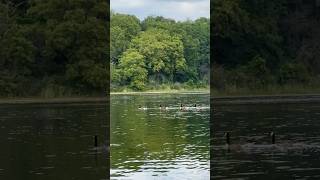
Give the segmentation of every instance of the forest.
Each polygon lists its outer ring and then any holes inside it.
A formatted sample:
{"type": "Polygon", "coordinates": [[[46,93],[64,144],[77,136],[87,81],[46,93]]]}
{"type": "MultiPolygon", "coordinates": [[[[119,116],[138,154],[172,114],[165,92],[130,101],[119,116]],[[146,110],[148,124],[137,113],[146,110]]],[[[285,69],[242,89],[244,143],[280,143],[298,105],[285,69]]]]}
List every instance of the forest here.
{"type": "Polygon", "coordinates": [[[35,96],[47,97],[68,96],[99,95],[104,95],[109,86],[109,27],[110,22],[109,5],[107,1],[101,0],[45,0],[0,0],[0,97],[35,96]]]}
{"type": "Polygon", "coordinates": [[[159,16],[150,16],[142,20],[132,15],[110,12],[109,5],[106,1],[100,0],[46,0],[0,0],[0,97],[33,96],[49,97],[66,96],[102,95],[109,90],[109,76],[111,80],[110,86],[112,91],[123,91],[127,90],[138,91],[157,89],[175,89],[188,88],[193,89],[207,87],[209,80],[212,92],[231,93],[259,91],[266,93],[295,92],[317,92],[320,88],[320,0],[217,0],[211,1],[211,17],[193,20],[177,21],[159,16]]]}
{"type": "Polygon", "coordinates": [[[249,92],[268,93],[312,93],[319,92],[320,88],[320,0],[314,0],[213,0],[211,4],[211,84],[212,92],[230,94],[234,93],[236,94],[249,92]]]}
{"type": "Polygon", "coordinates": [[[151,90],[178,89],[187,88],[191,89],[208,87],[209,83],[210,65],[209,67],[210,57],[210,19],[206,18],[199,18],[195,20],[177,21],[159,16],[150,16],[141,21],[137,17],[133,15],[111,12],[110,48],[111,66],[111,91],[125,91],[129,90],[138,91],[151,90]]]}

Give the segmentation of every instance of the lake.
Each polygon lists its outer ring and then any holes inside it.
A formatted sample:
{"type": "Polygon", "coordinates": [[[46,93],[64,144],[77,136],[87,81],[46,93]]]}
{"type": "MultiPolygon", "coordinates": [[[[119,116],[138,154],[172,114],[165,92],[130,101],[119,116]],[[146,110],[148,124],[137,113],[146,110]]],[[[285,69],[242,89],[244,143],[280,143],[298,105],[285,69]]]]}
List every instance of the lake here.
{"type": "Polygon", "coordinates": [[[108,165],[108,157],[106,145],[106,137],[108,132],[107,119],[107,107],[105,103],[78,103],[76,104],[52,104],[0,105],[0,179],[11,180],[23,179],[26,180],[70,180],[107,179],[108,165]],[[98,135],[98,148],[94,148],[94,135],[98,135]]]}
{"type": "Polygon", "coordinates": [[[256,104],[250,105],[216,105],[213,117],[213,132],[214,136],[212,150],[213,157],[212,168],[214,179],[249,179],[278,179],[320,179],[320,117],[320,103],[291,103],[289,104],[268,104],[260,105],[256,104]],[[224,135],[225,132],[230,132],[231,140],[231,145],[227,148],[224,135]],[[275,144],[271,144],[271,138],[269,134],[272,130],[275,134],[275,144]]]}
{"type": "Polygon", "coordinates": [[[150,180],[154,179],[169,180],[181,179],[186,180],[191,179],[204,180],[208,180],[210,177],[209,139],[210,135],[209,123],[210,119],[209,104],[209,94],[166,94],[156,95],[111,95],[111,153],[111,179],[150,180]],[[180,103],[190,106],[196,105],[204,108],[192,108],[180,110],[180,103]],[[158,108],[160,104],[169,108],[167,110],[158,108]],[[143,110],[139,109],[139,105],[148,109],[143,110]]]}
{"type": "MultiPolygon", "coordinates": [[[[209,101],[209,94],[176,94],[172,95],[111,95],[111,133],[111,179],[137,179],[141,180],[148,179],[209,179],[209,139],[210,131],[209,126],[210,116],[208,107],[209,101]],[[199,108],[192,108],[181,111],[179,107],[180,103],[190,106],[196,103],[199,108]],[[159,110],[159,104],[168,106],[168,110],[159,110]],[[139,105],[148,108],[140,111],[139,105]]],[[[0,105],[0,179],[13,180],[19,179],[30,180],[54,180],[59,179],[64,180],[76,179],[80,180],[95,179],[106,179],[109,169],[106,137],[108,133],[108,113],[106,103],[48,104],[0,105]],[[94,147],[93,135],[98,135],[98,148],[94,147]]],[[[232,105],[216,105],[213,117],[213,122],[212,170],[214,179],[282,179],[320,179],[320,122],[320,103],[307,103],[232,105]],[[231,144],[228,148],[225,144],[224,132],[230,132],[231,138],[231,144]],[[276,143],[272,144],[269,134],[272,130],[276,135],[276,143]]]]}

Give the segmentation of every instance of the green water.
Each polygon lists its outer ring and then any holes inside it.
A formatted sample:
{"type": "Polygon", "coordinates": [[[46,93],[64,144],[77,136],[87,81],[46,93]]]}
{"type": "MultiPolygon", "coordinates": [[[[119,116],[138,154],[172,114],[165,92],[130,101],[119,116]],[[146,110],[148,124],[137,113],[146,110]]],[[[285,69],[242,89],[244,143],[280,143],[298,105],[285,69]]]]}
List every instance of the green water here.
{"type": "Polygon", "coordinates": [[[210,132],[209,127],[210,115],[208,107],[209,105],[209,94],[176,94],[174,95],[146,95],[142,96],[138,95],[115,95],[111,96],[111,153],[111,179],[131,179],[135,180],[154,179],[195,179],[199,180],[204,179],[209,179],[209,140],[210,132]],[[190,106],[197,104],[198,108],[193,108],[182,110],[179,109],[180,103],[190,106]],[[159,107],[160,103],[170,108],[162,111],[159,107]],[[149,108],[145,110],[139,110],[139,105],[149,108]]]}

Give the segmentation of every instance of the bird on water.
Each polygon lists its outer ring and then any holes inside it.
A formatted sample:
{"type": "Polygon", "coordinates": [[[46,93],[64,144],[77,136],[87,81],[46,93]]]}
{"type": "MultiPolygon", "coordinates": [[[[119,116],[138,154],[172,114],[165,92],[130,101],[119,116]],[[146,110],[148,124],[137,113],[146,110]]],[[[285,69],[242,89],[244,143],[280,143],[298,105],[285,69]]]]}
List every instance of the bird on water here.
{"type": "Polygon", "coordinates": [[[146,107],[142,107],[140,104],[138,108],[140,110],[146,110],[147,108],[146,107]]]}
{"type": "Polygon", "coordinates": [[[180,106],[180,110],[185,110],[185,108],[183,104],[181,102],[180,106]]]}
{"type": "Polygon", "coordinates": [[[275,144],[275,133],[274,132],[270,132],[271,140],[272,144],[275,144]]]}

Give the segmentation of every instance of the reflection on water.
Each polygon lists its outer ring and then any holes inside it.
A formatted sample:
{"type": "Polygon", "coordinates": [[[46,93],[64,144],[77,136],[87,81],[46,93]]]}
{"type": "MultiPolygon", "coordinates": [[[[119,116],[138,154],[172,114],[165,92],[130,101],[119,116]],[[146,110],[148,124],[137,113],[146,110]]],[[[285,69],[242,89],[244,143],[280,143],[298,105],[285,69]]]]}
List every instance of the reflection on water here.
{"type": "Polygon", "coordinates": [[[249,177],[253,179],[297,179],[301,178],[306,179],[310,178],[315,179],[320,179],[320,122],[320,104],[300,104],[244,105],[215,106],[216,111],[213,116],[214,132],[214,139],[212,148],[213,154],[213,169],[214,179],[223,179],[234,178],[245,179],[249,177]],[[224,132],[231,132],[231,144],[228,148],[225,144],[224,132]],[[276,142],[273,146],[269,132],[274,131],[276,135],[276,142]]]}
{"type": "Polygon", "coordinates": [[[52,105],[0,105],[0,179],[9,180],[15,180],[19,179],[28,180],[36,180],[40,179],[53,180],[66,180],[75,179],[79,180],[98,179],[107,179],[106,173],[108,169],[107,164],[107,150],[103,139],[106,139],[106,130],[108,129],[106,119],[107,113],[105,104],[92,104],[52,105]],[[101,138],[98,148],[93,149],[93,135],[97,135],[101,138]]]}
{"type": "Polygon", "coordinates": [[[111,179],[135,179],[139,180],[160,179],[209,179],[209,122],[210,116],[208,108],[199,108],[201,107],[208,107],[209,101],[209,95],[192,95],[170,95],[120,96],[116,95],[111,97],[111,179]],[[191,105],[197,104],[198,108],[188,108],[183,111],[179,109],[180,103],[191,105]],[[171,107],[166,110],[158,108],[160,104],[163,106],[171,107]],[[140,105],[151,109],[141,110],[137,109],[140,105]]]}

